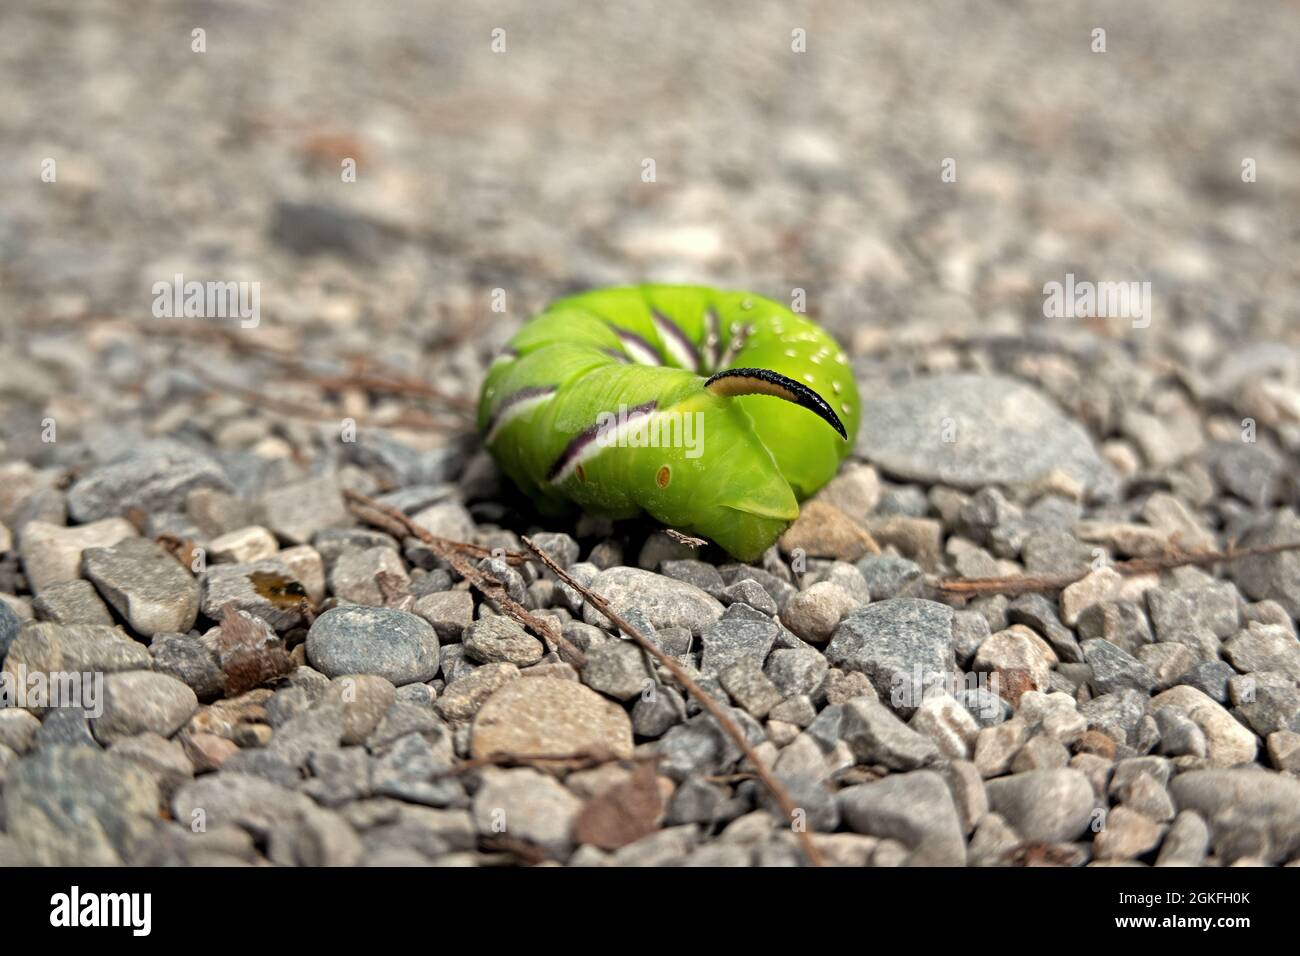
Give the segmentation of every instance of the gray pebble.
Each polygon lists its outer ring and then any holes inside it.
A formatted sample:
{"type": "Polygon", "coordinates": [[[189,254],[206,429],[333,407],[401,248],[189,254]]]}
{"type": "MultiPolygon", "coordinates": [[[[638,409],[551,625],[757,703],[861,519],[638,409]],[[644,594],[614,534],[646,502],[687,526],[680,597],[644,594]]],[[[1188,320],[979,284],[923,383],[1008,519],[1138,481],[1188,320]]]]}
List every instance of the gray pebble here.
{"type": "Polygon", "coordinates": [[[1025,839],[1047,843],[1061,843],[1076,839],[1087,829],[1096,800],[1091,785],[1083,774],[1073,768],[1037,770],[988,781],[986,787],[991,809],[1000,815],[1025,839]]]}
{"type": "MultiPolygon", "coordinates": [[[[114,622],[111,612],[91,583],[84,580],[76,580],[51,585],[43,589],[33,600],[33,609],[36,619],[62,624],[86,624],[111,626],[114,622]]],[[[3,634],[0,634],[0,660],[6,647],[3,634]]],[[[0,618],[8,609],[6,604],[0,612],[0,618]]]]}
{"type": "Polygon", "coordinates": [[[307,635],[307,656],[313,667],[331,677],[353,674],[374,674],[386,678],[395,685],[431,680],[439,670],[439,645],[437,635],[428,623],[415,615],[395,609],[343,606],[328,611],[317,618],[307,635]]]}
{"type": "Polygon", "coordinates": [[[464,632],[463,643],[467,655],[472,659],[481,663],[509,663],[519,666],[527,666],[539,662],[545,654],[545,648],[539,640],[526,632],[521,626],[511,619],[503,617],[485,617],[471,624],[464,632]]]}

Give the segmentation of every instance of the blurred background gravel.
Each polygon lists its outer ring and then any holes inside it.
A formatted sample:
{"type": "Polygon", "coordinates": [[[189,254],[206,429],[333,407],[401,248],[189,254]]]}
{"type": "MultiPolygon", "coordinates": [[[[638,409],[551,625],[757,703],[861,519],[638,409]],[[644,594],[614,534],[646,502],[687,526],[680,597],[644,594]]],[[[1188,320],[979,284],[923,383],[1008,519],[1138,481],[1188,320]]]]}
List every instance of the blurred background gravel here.
{"type": "Polygon", "coordinates": [[[139,382],[148,353],[91,362],[98,341],[83,320],[115,320],[113,336],[150,336],[151,284],[174,276],[261,282],[262,338],[331,354],[366,348],[472,392],[479,358],[554,294],[592,285],[664,278],[752,288],[788,302],[792,287],[807,289],[810,312],[865,354],[901,342],[1000,334],[1079,335],[1079,323],[1042,319],[1042,284],[1065,277],[1152,282],[1157,321],[1143,332],[1116,322],[1085,334],[1129,337],[1131,346],[1207,371],[1250,340],[1295,339],[1300,143],[1294,113],[1300,86],[1300,6],[1294,3],[886,4],[812,3],[451,4],[54,2],[5,4],[0,49],[0,360],[7,440],[22,443],[32,403],[58,396],[70,428],[118,406],[122,380],[139,382]],[[507,289],[508,314],[490,312],[490,289],[507,289]],[[358,159],[357,182],[341,182],[340,160],[358,159]],[[57,184],[40,181],[42,159],[57,160],[57,184]],[[1258,182],[1240,181],[1244,157],[1258,161],[1258,182]],[[944,158],[957,160],[957,183],[939,181],[944,158]],[[1107,53],[1091,52],[1093,28],[1107,30],[1107,53]],[[791,52],[793,29],[807,30],[807,53],[791,52]],[[656,160],[657,183],[641,182],[642,159],[656,160]],[[506,53],[491,52],[491,30],[505,29],[506,53]],[[207,53],[191,51],[192,29],[205,29],[207,53]],[[471,355],[435,347],[451,336],[471,355]]]}

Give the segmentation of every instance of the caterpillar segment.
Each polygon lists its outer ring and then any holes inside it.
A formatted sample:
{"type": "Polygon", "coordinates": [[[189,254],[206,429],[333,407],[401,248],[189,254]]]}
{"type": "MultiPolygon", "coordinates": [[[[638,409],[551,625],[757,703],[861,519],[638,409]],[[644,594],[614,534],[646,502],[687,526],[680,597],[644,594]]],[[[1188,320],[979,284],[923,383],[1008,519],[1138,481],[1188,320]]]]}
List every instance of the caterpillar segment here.
{"type": "Polygon", "coordinates": [[[574,506],[619,520],[644,513],[677,530],[714,540],[738,560],[755,560],[799,514],[798,503],[831,479],[852,447],[862,411],[848,360],[832,338],[812,322],[759,295],[687,286],[649,285],[592,291],[557,301],[521,328],[490,367],[480,398],[478,424],[486,445],[504,472],[548,514],[560,514],[574,506]]]}

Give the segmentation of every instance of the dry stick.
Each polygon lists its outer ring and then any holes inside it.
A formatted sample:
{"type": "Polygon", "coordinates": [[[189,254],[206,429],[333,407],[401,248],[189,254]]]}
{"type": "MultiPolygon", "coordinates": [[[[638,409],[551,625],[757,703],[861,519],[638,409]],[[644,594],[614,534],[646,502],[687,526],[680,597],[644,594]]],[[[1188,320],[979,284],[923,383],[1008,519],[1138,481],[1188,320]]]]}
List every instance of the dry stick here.
{"type": "MultiPolygon", "coordinates": [[[[773,795],[789,819],[793,819],[798,808],[786,790],[766,767],[739,727],[714,699],[699,687],[681,665],[647,638],[636,628],[614,611],[607,600],[573,578],[548,555],[538,548],[529,537],[523,536],[522,541],[556,576],[578,592],[615,626],[634,640],[642,650],[660,662],[715,720],[728,736],[733,739],[753,767],[756,774],[773,795]]],[[[821,867],[825,864],[820,852],[806,830],[795,831],[810,865],[821,867]]]]}
{"type": "Polygon", "coordinates": [[[540,619],[511,598],[502,584],[479,570],[465,554],[473,554],[479,557],[490,557],[492,553],[478,546],[439,537],[416,524],[402,512],[350,489],[344,489],[343,493],[355,513],[370,523],[397,532],[396,537],[414,536],[424,543],[486,597],[495,602],[505,614],[532,631],[553,651],[558,647],[573,665],[580,668],[585,664],[586,655],[550,623],[540,619]]]}
{"type": "MultiPolygon", "coordinates": [[[[1186,566],[1204,566],[1233,561],[1241,558],[1266,555],[1300,549],[1300,541],[1279,544],[1238,548],[1230,546],[1226,551],[1208,550],[1177,552],[1165,557],[1132,559],[1106,565],[1122,575],[1146,574],[1186,566]]],[[[947,594],[956,595],[1015,594],[1062,589],[1087,577],[1094,569],[1050,575],[1027,575],[973,579],[945,579],[934,583],[936,589],[947,594]]]]}
{"type": "MultiPolygon", "coordinates": [[[[252,389],[221,381],[195,363],[186,362],[188,369],[212,392],[232,395],[247,403],[268,409],[290,417],[314,421],[340,420],[344,417],[342,413],[331,408],[270,396],[252,389]]],[[[384,424],[381,427],[400,427],[441,432],[462,430],[466,427],[462,417],[458,416],[455,421],[443,421],[427,416],[409,413],[384,424]]],[[[363,419],[356,422],[358,426],[373,424],[363,419]]]]}
{"type": "Polygon", "coordinates": [[[387,368],[366,363],[349,375],[315,375],[304,366],[298,353],[281,347],[253,340],[232,330],[183,324],[156,329],[159,334],[218,341],[240,354],[255,356],[276,365],[291,379],[315,385],[330,392],[354,388],[381,393],[412,396],[443,404],[460,418],[472,418],[477,405],[472,399],[446,392],[416,379],[409,378],[387,368]]]}
{"type": "Polygon", "coordinates": [[[373,392],[413,396],[443,403],[468,416],[477,407],[473,401],[465,397],[452,394],[417,381],[393,376],[357,373],[343,376],[315,376],[304,374],[300,380],[330,391],[339,391],[353,388],[373,392]]]}

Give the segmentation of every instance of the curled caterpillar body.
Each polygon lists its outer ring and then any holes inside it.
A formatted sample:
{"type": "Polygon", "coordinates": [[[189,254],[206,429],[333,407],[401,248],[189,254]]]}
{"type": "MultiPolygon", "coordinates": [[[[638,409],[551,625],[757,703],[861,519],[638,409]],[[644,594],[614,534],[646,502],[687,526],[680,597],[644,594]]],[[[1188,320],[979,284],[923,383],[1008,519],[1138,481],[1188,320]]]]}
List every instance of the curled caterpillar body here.
{"type": "Polygon", "coordinates": [[[739,560],[755,560],[799,514],[798,502],[829,481],[852,448],[862,409],[848,359],[830,336],[812,322],[772,301],[752,294],[682,286],[648,285],[588,292],[555,302],[520,329],[493,363],[481,392],[477,424],[488,448],[504,472],[547,513],[558,513],[574,503],[591,513],[622,519],[644,512],[674,529],[714,540],[739,560]]]}

